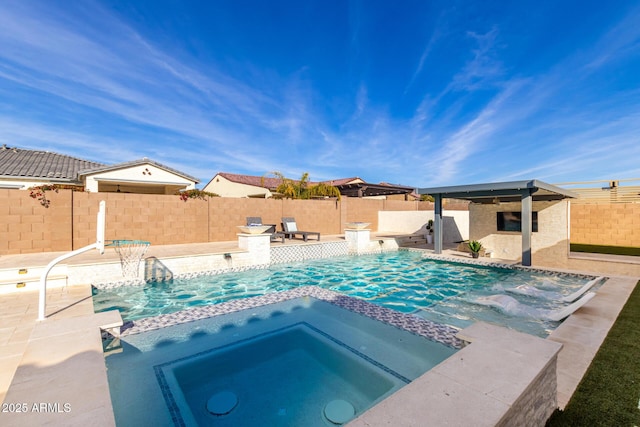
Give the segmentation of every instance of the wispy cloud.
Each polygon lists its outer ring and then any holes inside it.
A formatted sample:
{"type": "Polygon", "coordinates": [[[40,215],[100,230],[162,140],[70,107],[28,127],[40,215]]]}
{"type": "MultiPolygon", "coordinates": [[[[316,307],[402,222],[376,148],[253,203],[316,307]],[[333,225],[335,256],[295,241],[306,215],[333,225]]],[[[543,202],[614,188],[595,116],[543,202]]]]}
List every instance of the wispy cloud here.
{"type": "Polygon", "coordinates": [[[503,76],[504,72],[501,62],[497,58],[495,50],[496,41],[498,36],[498,31],[496,27],[484,34],[480,34],[473,32],[468,32],[467,36],[475,41],[477,45],[472,51],[472,58],[466,63],[461,71],[453,77],[453,80],[450,86],[451,90],[460,90],[471,91],[486,87],[487,85],[494,84],[496,79],[503,76]]]}
{"type": "MultiPolygon", "coordinates": [[[[630,60],[637,61],[640,41],[639,8],[633,9],[592,45],[566,54],[527,75],[526,69],[512,70],[503,47],[510,34],[498,24],[480,31],[448,27],[450,20],[438,20],[411,62],[415,68],[385,77],[389,81],[403,75],[396,98],[380,98],[380,82],[372,82],[369,71],[356,65],[377,50],[362,48],[367,7],[356,2],[350,6],[351,33],[344,38],[353,56],[347,65],[317,82],[313,64],[301,63],[294,72],[281,73],[250,60],[225,66],[182,49],[180,43],[164,44],[152,37],[152,33],[98,2],[85,2],[62,8],[51,2],[0,2],[0,139],[7,144],[46,148],[106,162],[116,162],[148,156],[207,180],[217,171],[260,173],[275,170],[295,176],[308,171],[315,180],[357,175],[369,180],[420,186],[518,177],[533,174],[558,181],[571,174],[604,176],[612,170],[639,171],[629,160],[640,155],[638,112],[640,91],[608,89],[604,97],[593,85],[610,81],[601,75],[630,60]],[[447,48],[457,46],[448,75],[425,82],[426,68],[453,54],[447,48]],[[324,92],[329,83],[348,78],[344,93],[324,92]]],[[[454,12],[443,10],[441,17],[454,12]]]]}

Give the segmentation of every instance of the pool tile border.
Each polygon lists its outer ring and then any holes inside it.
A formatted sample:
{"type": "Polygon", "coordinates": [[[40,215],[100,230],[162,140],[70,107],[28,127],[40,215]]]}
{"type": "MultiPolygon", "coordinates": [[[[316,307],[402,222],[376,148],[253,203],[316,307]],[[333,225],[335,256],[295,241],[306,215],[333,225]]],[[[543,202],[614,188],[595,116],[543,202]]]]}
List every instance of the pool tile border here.
{"type": "Polygon", "coordinates": [[[304,286],[299,288],[267,294],[250,298],[234,300],[218,304],[195,307],[172,313],[125,322],[122,328],[121,336],[139,333],[231,313],[239,311],[277,303],[297,298],[310,297],[327,302],[344,309],[354,312],[425,338],[439,342],[450,347],[460,349],[466,344],[455,336],[460,330],[447,325],[440,324],[409,314],[401,313],[372,303],[315,286],[304,286]]]}
{"type": "Polygon", "coordinates": [[[487,261],[470,258],[463,258],[459,257],[428,253],[423,250],[417,249],[410,249],[410,250],[423,253],[423,258],[433,260],[453,263],[506,269],[533,272],[544,274],[556,277],[573,277],[581,279],[593,279],[597,276],[578,273],[555,271],[544,268],[528,266],[524,266],[517,264],[513,264],[487,261]]]}

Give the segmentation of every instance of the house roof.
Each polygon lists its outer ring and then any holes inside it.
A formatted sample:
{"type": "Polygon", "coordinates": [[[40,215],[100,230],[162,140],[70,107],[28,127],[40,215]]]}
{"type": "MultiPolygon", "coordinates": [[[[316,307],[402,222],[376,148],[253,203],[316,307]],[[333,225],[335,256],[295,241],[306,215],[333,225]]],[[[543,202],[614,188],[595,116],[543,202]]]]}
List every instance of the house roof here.
{"type": "Polygon", "coordinates": [[[39,178],[64,181],[77,181],[79,171],[94,168],[103,167],[103,164],[47,151],[22,149],[14,147],[12,149],[5,144],[0,147],[0,176],[8,177],[29,178],[39,178]]]}
{"type": "Polygon", "coordinates": [[[150,164],[187,179],[199,183],[198,179],[172,168],[147,158],[110,165],[77,158],[62,154],[40,150],[33,150],[9,147],[4,143],[0,148],[0,177],[42,179],[65,182],[80,183],[80,178],[87,175],[126,168],[146,164],[150,164]]]}
{"type": "MultiPolygon", "coordinates": [[[[314,185],[322,183],[334,186],[339,189],[341,194],[350,197],[360,197],[399,194],[409,194],[414,191],[414,187],[399,186],[386,183],[374,184],[364,182],[360,177],[351,177],[317,182],[309,182],[308,185],[314,185]]],[[[233,182],[243,184],[274,190],[283,182],[280,178],[266,177],[236,174],[220,172],[215,176],[221,176],[233,182]]]]}
{"type": "Polygon", "coordinates": [[[283,181],[279,178],[270,177],[262,176],[256,176],[237,174],[223,172],[219,172],[217,175],[221,176],[233,182],[248,185],[265,188],[273,189],[277,188],[283,181]]]}
{"type": "Polygon", "coordinates": [[[344,178],[326,181],[323,181],[324,185],[325,184],[336,186],[354,183],[354,181],[360,182],[364,182],[365,181],[358,177],[353,177],[351,178],[344,178]]]}
{"type": "Polygon", "coordinates": [[[143,158],[137,160],[119,163],[111,165],[101,165],[101,166],[79,171],[78,174],[81,176],[110,171],[129,168],[130,167],[142,165],[146,164],[150,164],[154,166],[180,176],[199,184],[200,181],[196,178],[160,163],[147,158],[143,158]]]}

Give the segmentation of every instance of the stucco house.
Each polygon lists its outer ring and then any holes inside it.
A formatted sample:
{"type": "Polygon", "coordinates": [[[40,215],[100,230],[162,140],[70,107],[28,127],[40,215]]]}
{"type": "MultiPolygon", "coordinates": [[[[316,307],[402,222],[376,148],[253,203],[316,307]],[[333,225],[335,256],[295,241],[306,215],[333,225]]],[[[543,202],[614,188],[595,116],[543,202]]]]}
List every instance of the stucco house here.
{"type": "MultiPolygon", "coordinates": [[[[274,196],[276,189],[282,182],[280,178],[247,175],[219,172],[206,185],[202,190],[218,194],[222,197],[232,197],[241,198],[245,197],[262,198],[269,198],[274,196]]],[[[321,182],[338,188],[342,196],[351,197],[378,198],[387,198],[400,197],[404,199],[410,198],[415,188],[382,183],[378,184],[368,183],[358,177],[350,177],[321,182]]],[[[310,186],[320,182],[309,182],[310,186]]]]}
{"type": "Polygon", "coordinates": [[[85,191],[96,192],[120,192],[150,194],[173,194],[181,190],[194,189],[199,180],[189,175],[147,158],[109,165],[77,158],[63,154],[39,150],[24,149],[2,145],[0,149],[0,188],[24,189],[47,184],[56,184],[82,187],[85,191]]]}

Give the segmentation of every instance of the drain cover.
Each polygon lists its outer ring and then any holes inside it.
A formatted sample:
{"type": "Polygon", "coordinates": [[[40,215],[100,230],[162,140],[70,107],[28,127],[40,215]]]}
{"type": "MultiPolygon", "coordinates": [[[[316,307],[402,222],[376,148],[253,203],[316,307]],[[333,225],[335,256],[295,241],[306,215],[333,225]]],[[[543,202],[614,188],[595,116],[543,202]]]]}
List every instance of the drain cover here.
{"type": "Polygon", "coordinates": [[[344,400],[338,399],[330,402],[325,406],[324,410],[324,414],[327,419],[331,422],[338,425],[343,424],[352,419],[355,414],[355,409],[352,404],[344,400]]]}
{"type": "Polygon", "coordinates": [[[222,391],[211,396],[207,402],[206,407],[208,411],[212,414],[217,415],[225,415],[232,411],[236,407],[238,403],[238,398],[236,394],[230,391],[222,391]]]}

